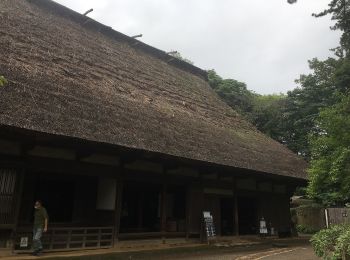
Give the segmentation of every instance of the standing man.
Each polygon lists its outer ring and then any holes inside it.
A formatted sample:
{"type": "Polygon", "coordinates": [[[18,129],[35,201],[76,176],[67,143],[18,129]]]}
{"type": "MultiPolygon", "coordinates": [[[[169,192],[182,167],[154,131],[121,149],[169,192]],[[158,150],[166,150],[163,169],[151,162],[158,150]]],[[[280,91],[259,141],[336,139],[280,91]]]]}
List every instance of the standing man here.
{"type": "Polygon", "coordinates": [[[33,255],[39,255],[42,251],[43,249],[41,241],[42,234],[47,231],[48,223],[48,215],[46,209],[42,206],[42,202],[38,199],[35,203],[34,208],[35,208],[34,215],[33,237],[33,255]]]}

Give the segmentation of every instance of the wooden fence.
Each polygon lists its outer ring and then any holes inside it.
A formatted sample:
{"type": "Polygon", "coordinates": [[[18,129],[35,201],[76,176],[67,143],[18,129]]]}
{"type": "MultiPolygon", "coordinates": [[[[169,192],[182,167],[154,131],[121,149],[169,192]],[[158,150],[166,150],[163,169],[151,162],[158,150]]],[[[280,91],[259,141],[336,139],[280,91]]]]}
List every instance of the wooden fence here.
{"type": "MultiPolygon", "coordinates": [[[[42,240],[43,246],[45,251],[70,251],[75,250],[90,249],[109,248],[113,246],[114,228],[112,227],[78,227],[76,228],[51,228],[43,235],[42,240]]],[[[32,231],[29,229],[18,229],[15,235],[14,252],[26,252],[31,249],[32,241],[32,231]]]]}
{"type": "Polygon", "coordinates": [[[297,225],[309,228],[309,229],[314,231],[318,231],[326,227],[325,209],[324,208],[314,207],[299,207],[295,209],[296,216],[295,214],[295,216],[297,225]]]}
{"type": "Polygon", "coordinates": [[[326,217],[326,223],[327,227],[338,224],[350,224],[350,208],[327,208],[325,213],[326,217]]]}

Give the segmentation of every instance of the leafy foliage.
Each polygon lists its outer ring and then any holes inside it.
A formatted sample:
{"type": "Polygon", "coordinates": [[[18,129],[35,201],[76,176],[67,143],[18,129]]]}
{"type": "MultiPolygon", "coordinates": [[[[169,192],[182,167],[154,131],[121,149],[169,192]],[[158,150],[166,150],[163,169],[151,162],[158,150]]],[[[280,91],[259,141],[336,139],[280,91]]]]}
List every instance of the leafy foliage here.
{"type": "Polygon", "coordinates": [[[326,10],[313,16],[319,17],[330,14],[335,22],[335,25],[330,29],[339,30],[343,33],[340,40],[340,46],[334,49],[337,59],[328,60],[322,63],[328,65],[323,67],[317,66],[323,71],[320,77],[315,78],[316,87],[314,87],[317,91],[315,95],[319,93],[324,94],[326,98],[320,108],[321,112],[317,118],[313,120],[313,131],[310,131],[311,161],[309,172],[310,180],[307,192],[310,197],[327,205],[343,205],[350,201],[350,91],[350,24],[350,0],[331,0],[326,10]],[[317,87],[322,86],[321,91],[317,87]]]}
{"type": "Polygon", "coordinates": [[[256,126],[259,130],[280,142],[284,143],[284,136],[282,124],[284,119],[283,110],[286,100],[286,95],[282,94],[260,95],[248,90],[246,84],[233,79],[224,79],[217,74],[214,70],[210,70],[208,73],[209,84],[222,99],[224,101],[235,110],[245,117],[249,121],[256,126]]]}
{"type": "Polygon", "coordinates": [[[273,94],[271,95],[256,95],[253,101],[253,108],[249,116],[250,121],[261,131],[279,142],[284,143],[285,141],[283,128],[284,122],[285,124],[284,117],[285,117],[283,109],[286,103],[286,95],[282,94],[273,94]]]}
{"type": "Polygon", "coordinates": [[[194,64],[194,62],[188,59],[183,57],[184,56],[180,55],[182,54],[176,51],[172,51],[170,54],[172,56],[178,59],[186,62],[192,65],[194,64]]]}
{"type": "Polygon", "coordinates": [[[324,109],[320,114],[318,121],[318,127],[320,130],[318,134],[312,137],[312,158],[311,165],[309,170],[310,180],[308,191],[309,196],[314,199],[322,202],[327,205],[343,205],[350,200],[350,96],[344,96],[340,103],[328,108],[324,109]]]}
{"type": "Polygon", "coordinates": [[[319,230],[316,230],[311,227],[304,225],[297,225],[296,228],[298,232],[298,233],[305,234],[314,234],[319,230]]]}
{"type": "Polygon", "coordinates": [[[298,187],[295,192],[294,195],[297,196],[306,196],[306,188],[304,187],[298,187]]]}
{"type": "Polygon", "coordinates": [[[321,257],[324,259],[328,259],[332,260],[341,259],[344,255],[350,256],[350,225],[335,225],[330,228],[322,230],[315,234],[310,240],[315,252],[317,256],[321,257]]]}
{"type": "Polygon", "coordinates": [[[4,76],[0,76],[0,87],[1,87],[5,86],[8,82],[4,76]]]}
{"type": "Polygon", "coordinates": [[[236,80],[230,79],[223,79],[213,70],[208,72],[209,82],[211,86],[225,102],[256,126],[259,130],[285,145],[293,151],[301,155],[306,159],[310,159],[310,144],[308,138],[309,134],[317,133],[319,129],[316,124],[316,119],[321,109],[334,104],[339,100],[338,94],[338,89],[335,82],[340,86],[342,82],[347,81],[350,77],[343,77],[344,74],[338,72],[339,66],[342,71],[346,71],[347,64],[342,67],[343,64],[333,58],[330,58],[325,61],[321,61],[314,59],[308,63],[313,72],[307,75],[301,75],[297,82],[301,86],[286,94],[260,95],[248,90],[245,84],[236,80]],[[341,77],[335,77],[337,71],[341,77]]]}
{"type": "Polygon", "coordinates": [[[335,49],[336,53],[339,57],[348,56],[350,49],[350,29],[349,31],[350,25],[350,0],[331,0],[329,4],[327,9],[322,12],[318,14],[312,14],[316,17],[321,17],[330,14],[335,22],[335,25],[330,29],[342,31],[342,35],[340,41],[340,46],[335,49]]]}
{"type": "Polygon", "coordinates": [[[224,79],[219,76],[214,70],[208,70],[208,80],[210,85],[214,90],[222,99],[224,101],[235,110],[245,116],[249,114],[252,110],[253,100],[256,94],[252,92],[247,89],[246,84],[233,79],[224,79]]]}
{"type": "Polygon", "coordinates": [[[337,90],[334,83],[334,75],[340,63],[332,57],[324,61],[320,61],[316,59],[309,61],[309,66],[313,73],[306,75],[301,75],[296,82],[301,86],[288,93],[284,108],[284,123],[281,130],[283,132],[284,142],[290,149],[299,154],[309,161],[310,157],[310,144],[308,138],[309,134],[316,134],[319,130],[316,124],[316,119],[321,109],[334,104],[340,99],[337,96],[337,90]]]}

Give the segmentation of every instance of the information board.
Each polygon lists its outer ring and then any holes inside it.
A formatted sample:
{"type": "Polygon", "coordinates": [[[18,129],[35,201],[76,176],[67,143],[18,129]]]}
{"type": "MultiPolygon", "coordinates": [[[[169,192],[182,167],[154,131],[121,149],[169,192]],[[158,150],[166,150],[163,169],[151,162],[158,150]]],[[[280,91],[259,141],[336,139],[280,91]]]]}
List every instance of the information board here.
{"type": "Polygon", "coordinates": [[[20,240],[20,247],[23,248],[28,247],[28,237],[21,237],[20,240]]]}
{"type": "Polygon", "coordinates": [[[203,211],[203,215],[205,230],[206,235],[207,239],[208,239],[212,238],[216,236],[215,226],[214,224],[213,217],[209,211],[203,211]]]}

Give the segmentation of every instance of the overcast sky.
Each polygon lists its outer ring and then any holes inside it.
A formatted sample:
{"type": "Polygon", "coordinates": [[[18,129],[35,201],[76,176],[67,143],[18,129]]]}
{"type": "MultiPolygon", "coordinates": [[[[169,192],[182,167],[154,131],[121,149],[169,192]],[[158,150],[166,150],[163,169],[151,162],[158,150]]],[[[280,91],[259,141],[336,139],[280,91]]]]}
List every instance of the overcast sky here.
{"type": "Polygon", "coordinates": [[[339,38],[339,33],[330,31],[329,27],[332,23],[329,17],[315,19],[310,14],[323,10],[331,0],[299,0],[297,4],[289,5],[286,0],[138,0],[55,0],[74,10],[82,13],[89,9],[95,8],[90,17],[123,33],[129,35],[143,34],[142,41],[165,51],[177,50],[185,57],[193,61],[195,65],[203,69],[215,69],[217,73],[225,78],[233,78],[246,83],[249,89],[262,94],[285,92],[296,87],[294,80],[302,73],[309,72],[307,60],[316,57],[323,59],[332,55],[329,49],[337,46],[339,38]]]}

